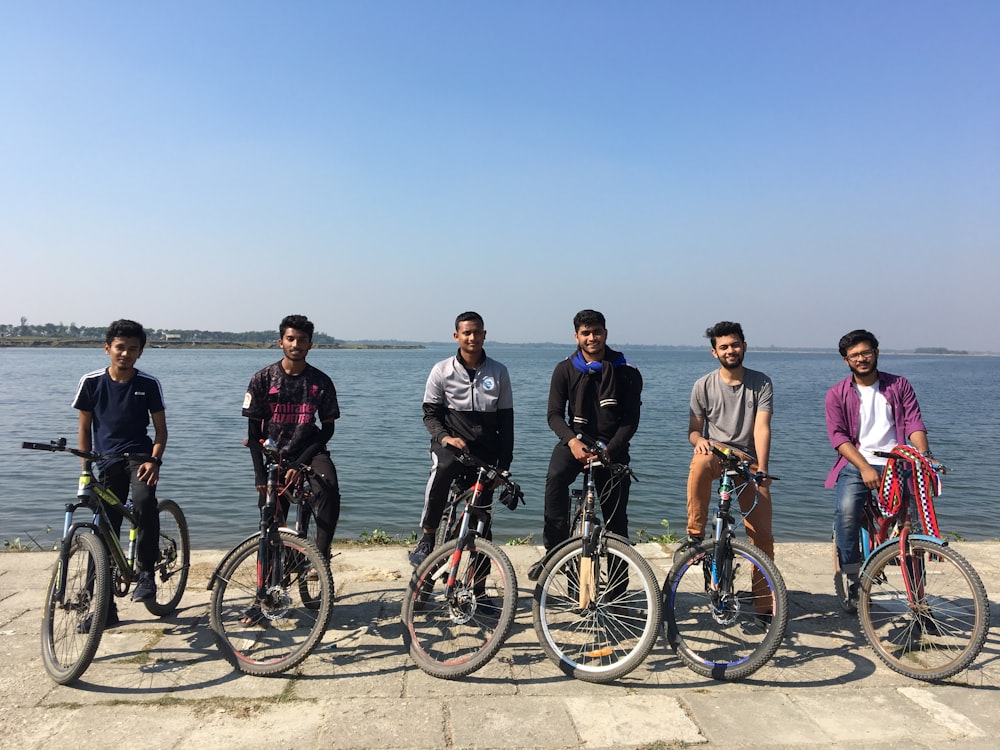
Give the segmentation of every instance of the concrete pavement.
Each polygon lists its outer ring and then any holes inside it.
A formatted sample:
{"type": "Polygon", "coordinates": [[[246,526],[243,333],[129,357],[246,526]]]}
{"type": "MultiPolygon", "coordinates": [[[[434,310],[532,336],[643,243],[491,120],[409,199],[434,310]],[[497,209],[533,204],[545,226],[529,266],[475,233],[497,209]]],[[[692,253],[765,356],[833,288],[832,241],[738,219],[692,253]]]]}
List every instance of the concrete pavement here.
{"type": "MultiPolygon", "coordinates": [[[[330,629],[317,650],[292,673],[267,679],[239,674],[218,654],[208,627],[206,583],[222,552],[196,551],[186,594],[177,614],[158,621],[140,604],[118,600],[123,625],[105,633],[98,656],[78,683],[58,687],[45,673],[38,650],[41,607],[54,553],[0,553],[0,696],[0,748],[48,748],[64,745],[159,748],[511,748],[741,748],[870,748],[996,748],[1000,734],[1000,639],[992,629],[983,652],[970,669],[941,685],[909,680],[881,665],[864,641],[856,618],[843,614],[833,594],[830,546],[825,544],[778,544],[776,558],[790,592],[789,633],[772,662],[744,681],[725,684],[695,676],[660,641],[644,665],[616,684],[596,685],[568,679],[543,655],[532,626],[527,568],[541,556],[538,547],[505,547],[516,566],[520,588],[519,610],[512,633],[496,658],[481,670],[459,681],[434,680],[415,667],[404,650],[399,606],[410,572],[404,547],[339,546],[332,565],[338,594],[330,629]]],[[[975,566],[993,601],[1000,601],[1000,542],[953,543],[975,566]]],[[[663,580],[673,548],[645,543],[638,548],[663,580]]],[[[994,604],[992,622],[1000,623],[994,604]]]]}

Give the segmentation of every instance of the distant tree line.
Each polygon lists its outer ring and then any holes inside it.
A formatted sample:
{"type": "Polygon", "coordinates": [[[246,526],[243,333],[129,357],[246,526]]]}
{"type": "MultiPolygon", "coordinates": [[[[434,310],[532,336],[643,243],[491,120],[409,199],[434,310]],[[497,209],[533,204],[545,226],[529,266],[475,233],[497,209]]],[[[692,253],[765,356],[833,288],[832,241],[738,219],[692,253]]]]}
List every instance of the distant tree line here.
{"type": "MultiPolygon", "coordinates": [[[[164,342],[217,343],[265,344],[276,342],[279,337],[277,330],[236,332],[178,329],[158,329],[146,327],[149,343],[164,342]]],[[[67,324],[61,323],[29,324],[26,318],[22,317],[19,325],[11,324],[0,324],[0,337],[7,338],[19,337],[24,338],[55,338],[104,341],[107,326],[79,326],[74,323],[67,324]]],[[[335,338],[324,333],[315,333],[313,339],[315,344],[332,345],[336,343],[335,338]]]]}

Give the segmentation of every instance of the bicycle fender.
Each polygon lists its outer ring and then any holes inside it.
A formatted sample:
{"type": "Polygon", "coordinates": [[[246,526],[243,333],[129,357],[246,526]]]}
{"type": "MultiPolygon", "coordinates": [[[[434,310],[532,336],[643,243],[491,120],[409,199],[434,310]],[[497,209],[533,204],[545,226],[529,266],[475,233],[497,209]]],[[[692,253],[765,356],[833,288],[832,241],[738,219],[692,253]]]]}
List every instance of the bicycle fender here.
{"type": "MultiPolygon", "coordinates": [[[[879,552],[888,547],[898,547],[900,538],[896,537],[882,543],[871,552],[866,559],[863,564],[860,571],[862,574],[868,566],[869,561],[879,552]]],[[[922,534],[911,534],[909,538],[923,541],[930,544],[945,547],[950,546],[946,540],[933,536],[922,534]]]]}
{"type": "Polygon", "coordinates": [[[224,555],[211,575],[207,585],[206,590],[212,590],[217,579],[220,571],[229,558],[233,553],[237,549],[250,540],[259,537],[262,532],[259,531],[249,535],[243,539],[224,555]]]}

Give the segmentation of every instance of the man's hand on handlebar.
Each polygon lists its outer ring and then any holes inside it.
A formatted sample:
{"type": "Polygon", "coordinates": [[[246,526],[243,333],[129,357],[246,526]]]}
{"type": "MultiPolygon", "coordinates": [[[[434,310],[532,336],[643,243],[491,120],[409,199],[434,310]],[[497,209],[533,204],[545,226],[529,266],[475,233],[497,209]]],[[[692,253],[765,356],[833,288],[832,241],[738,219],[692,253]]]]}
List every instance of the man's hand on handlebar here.
{"type": "Polygon", "coordinates": [[[466,441],[460,437],[452,436],[443,437],[440,442],[442,446],[448,446],[462,452],[468,452],[468,447],[466,441]]]}
{"type": "Polygon", "coordinates": [[[596,456],[596,451],[587,445],[581,440],[577,438],[572,438],[567,442],[573,456],[583,464],[586,464],[596,456]]]}

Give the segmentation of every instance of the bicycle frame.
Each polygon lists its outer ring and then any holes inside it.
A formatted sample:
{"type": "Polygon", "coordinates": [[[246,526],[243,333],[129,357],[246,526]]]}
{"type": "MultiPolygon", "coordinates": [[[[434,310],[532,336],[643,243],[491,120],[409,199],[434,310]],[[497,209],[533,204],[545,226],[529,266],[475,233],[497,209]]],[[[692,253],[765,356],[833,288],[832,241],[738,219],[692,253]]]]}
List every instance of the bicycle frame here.
{"type": "MultiPolygon", "coordinates": [[[[92,461],[85,458],[85,465],[79,480],[78,491],[79,502],[65,504],[63,535],[61,541],[60,562],[68,557],[73,538],[78,530],[87,529],[101,538],[110,556],[111,562],[127,584],[137,579],[137,575],[134,568],[137,536],[137,519],[129,507],[122,504],[116,494],[94,477],[92,461]],[[130,523],[128,551],[123,550],[117,535],[113,533],[107,509],[111,507],[117,508],[130,523]],[[92,522],[74,522],[75,510],[86,508],[94,513],[92,522]]],[[[64,598],[67,572],[65,566],[60,564],[55,595],[60,602],[64,598]]]]}
{"type": "Polygon", "coordinates": [[[456,547],[452,555],[445,591],[445,597],[451,599],[454,594],[462,552],[467,549],[474,548],[475,538],[483,535],[492,512],[492,502],[489,507],[478,506],[478,500],[486,490],[484,481],[488,480],[489,471],[486,467],[478,466],[476,481],[455,500],[456,504],[465,500],[465,507],[462,512],[456,547]],[[471,520],[474,516],[477,524],[472,528],[471,520]]]}

